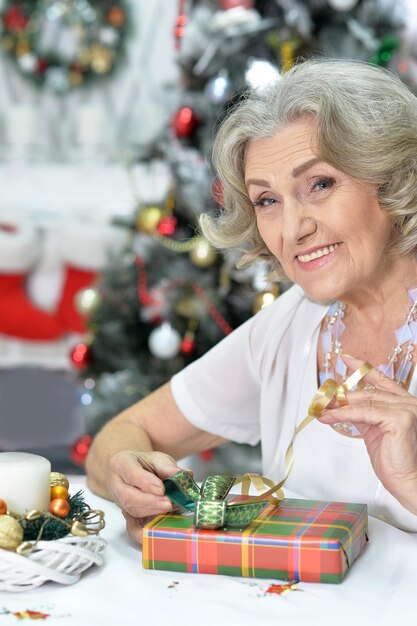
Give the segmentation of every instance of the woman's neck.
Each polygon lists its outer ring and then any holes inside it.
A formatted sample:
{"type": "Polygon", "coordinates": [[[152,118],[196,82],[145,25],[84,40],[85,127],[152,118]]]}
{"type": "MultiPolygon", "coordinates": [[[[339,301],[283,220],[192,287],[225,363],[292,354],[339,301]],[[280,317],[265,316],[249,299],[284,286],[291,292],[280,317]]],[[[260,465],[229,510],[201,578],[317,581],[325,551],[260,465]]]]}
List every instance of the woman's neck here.
{"type": "Polygon", "coordinates": [[[370,324],[381,324],[385,320],[392,325],[396,325],[399,317],[404,317],[405,309],[410,302],[407,290],[417,286],[417,262],[414,253],[406,256],[398,257],[387,264],[378,276],[373,276],[371,281],[358,286],[343,296],[340,301],[347,306],[347,315],[353,320],[366,326],[370,324]]]}

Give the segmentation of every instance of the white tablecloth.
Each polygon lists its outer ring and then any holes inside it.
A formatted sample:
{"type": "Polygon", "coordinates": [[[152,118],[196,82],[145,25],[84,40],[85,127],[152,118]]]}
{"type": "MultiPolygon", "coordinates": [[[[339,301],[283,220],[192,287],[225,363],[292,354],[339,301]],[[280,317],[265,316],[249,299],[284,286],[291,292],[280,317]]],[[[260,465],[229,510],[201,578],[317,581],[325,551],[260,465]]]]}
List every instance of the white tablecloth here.
{"type": "Polygon", "coordinates": [[[124,519],[115,505],[90,493],[86,487],[83,477],[70,477],[71,493],[82,487],[87,502],[94,508],[105,510],[107,525],[100,535],[108,540],[104,566],[90,568],[75,585],[67,587],[52,583],[47,583],[35,590],[22,593],[0,593],[0,623],[5,626],[20,623],[14,613],[27,610],[38,611],[51,615],[45,621],[52,626],[117,626],[159,626],[167,624],[225,625],[254,626],[258,624],[275,626],[289,623],[293,626],[329,625],[386,626],[416,624],[417,612],[417,536],[405,533],[373,518],[369,520],[369,545],[340,585],[299,582],[296,590],[280,595],[265,593],[271,581],[218,576],[142,570],[140,548],[130,541],[125,531],[124,519]]]}

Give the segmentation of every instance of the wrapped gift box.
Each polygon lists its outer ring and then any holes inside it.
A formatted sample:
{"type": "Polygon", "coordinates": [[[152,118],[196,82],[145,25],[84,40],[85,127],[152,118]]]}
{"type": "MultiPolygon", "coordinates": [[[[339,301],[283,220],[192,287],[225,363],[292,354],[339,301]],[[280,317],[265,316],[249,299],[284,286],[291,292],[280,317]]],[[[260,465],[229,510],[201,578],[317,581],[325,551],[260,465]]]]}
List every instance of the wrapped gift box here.
{"type": "Polygon", "coordinates": [[[277,506],[270,505],[263,509],[258,518],[242,531],[195,529],[192,514],[171,514],[158,516],[143,528],[143,567],[149,569],[169,570],[179,572],[222,574],[239,576],[328,583],[338,583],[342,581],[347,571],[362,552],[367,542],[367,505],[359,504],[291,499],[285,499],[277,506]]]}

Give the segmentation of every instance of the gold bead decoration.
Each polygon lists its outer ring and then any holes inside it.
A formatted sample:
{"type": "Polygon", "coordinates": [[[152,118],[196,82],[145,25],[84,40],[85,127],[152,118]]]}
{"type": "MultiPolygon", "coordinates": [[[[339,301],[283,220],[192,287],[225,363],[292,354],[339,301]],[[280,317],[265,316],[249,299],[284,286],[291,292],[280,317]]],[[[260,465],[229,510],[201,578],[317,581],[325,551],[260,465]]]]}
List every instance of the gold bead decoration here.
{"type": "Polygon", "coordinates": [[[43,516],[43,513],[37,510],[31,510],[25,515],[25,519],[29,521],[33,521],[39,519],[43,516]]]}
{"type": "Polygon", "coordinates": [[[16,548],[16,552],[20,555],[24,556],[32,552],[34,548],[34,544],[32,542],[27,541],[20,543],[20,545],[16,548]]]}
{"type": "Polygon", "coordinates": [[[50,486],[53,487],[58,485],[62,485],[68,489],[69,487],[69,483],[68,479],[65,474],[58,472],[51,472],[50,475],[50,486]]]}
{"type": "Polygon", "coordinates": [[[83,537],[88,535],[88,531],[86,525],[78,521],[76,521],[72,523],[71,528],[71,532],[74,536],[83,537]]]}
{"type": "Polygon", "coordinates": [[[274,285],[269,289],[261,292],[256,295],[253,301],[252,306],[252,310],[254,314],[258,312],[269,305],[277,299],[280,294],[280,290],[278,285],[274,285]]]}
{"type": "Polygon", "coordinates": [[[152,207],[147,207],[141,210],[138,215],[136,225],[138,230],[147,234],[153,234],[162,218],[163,211],[160,207],[154,206],[150,206],[152,207]]]}
{"type": "Polygon", "coordinates": [[[14,550],[21,544],[23,537],[23,529],[19,522],[11,516],[7,515],[0,515],[0,548],[7,550],[14,550]]]}
{"type": "Polygon", "coordinates": [[[193,264],[197,266],[197,267],[206,268],[213,266],[216,262],[218,257],[216,249],[203,237],[196,237],[194,241],[195,244],[193,248],[190,253],[190,258],[193,264]]]}

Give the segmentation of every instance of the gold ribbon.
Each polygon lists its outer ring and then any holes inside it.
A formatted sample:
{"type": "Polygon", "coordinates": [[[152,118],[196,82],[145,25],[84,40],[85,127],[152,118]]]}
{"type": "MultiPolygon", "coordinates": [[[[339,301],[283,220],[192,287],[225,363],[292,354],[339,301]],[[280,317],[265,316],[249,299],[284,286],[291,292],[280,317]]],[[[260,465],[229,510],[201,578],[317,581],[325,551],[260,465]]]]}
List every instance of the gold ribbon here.
{"type": "Polygon", "coordinates": [[[294,464],[294,440],[312,421],[321,416],[334,398],[341,407],[347,404],[346,391],[353,390],[373,367],[368,363],[363,363],[342,385],[338,385],[334,380],[328,379],[319,387],[310,404],[307,417],[297,427],[285,455],[285,471],[284,478],[275,485],[272,480],[256,474],[248,473],[235,479],[230,476],[209,476],[200,488],[186,470],[181,470],[174,475],[164,480],[166,495],[176,504],[194,512],[194,523],[197,528],[205,528],[214,529],[226,527],[231,528],[244,528],[256,518],[261,510],[268,502],[277,505],[284,496],[282,488],[291,472],[294,464]],[[241,495],[249,496],[251,485],[255,487],[259,495],[230,503],[224,500],[231,487],[241,484],[241,495]],[[269,487],[267,491],[262,490],[269,487]]]}
{"type": "MultiPolygon", "coordinates": [[[[327,379],[319,388],[315,394],[310,404],[307,417],[299,424],[287,449],[285,456],[285,472],[284,477],[278,484],[273,484],[269,490],[247,500],[241,501],[238,504],[243,504],[267,500],[272,503],[278,503],[283,497],[282,488],[292,470],[294,462],[294,441],[298,434],[302,431],[315,419],[321,416],[334,398],[341,407],[347,405],[346,391],[352,390],[374,367],[365,361],[342,385],[338,385],[333,379],[327,379]]],[[[245,483],[245,493],[242,485],[242,491],[245,495],[249,493],[249,488],[252,480],[259,492],[259,486],[262,482],[255,482],[253,476],[258,476],[259,480],[268,485],[273,482],[268,479],[257,475],[247,474],[237,479],[234,484],[245,483]],[[245,481],[245,476],[252,476],[251,481],[245,481]]],[[[228,505],[233,506],[233,502],[228,505]]]]}

